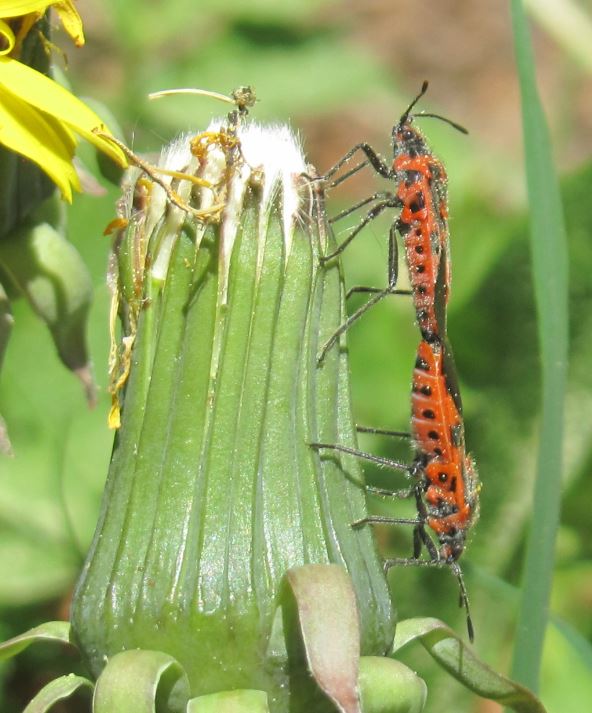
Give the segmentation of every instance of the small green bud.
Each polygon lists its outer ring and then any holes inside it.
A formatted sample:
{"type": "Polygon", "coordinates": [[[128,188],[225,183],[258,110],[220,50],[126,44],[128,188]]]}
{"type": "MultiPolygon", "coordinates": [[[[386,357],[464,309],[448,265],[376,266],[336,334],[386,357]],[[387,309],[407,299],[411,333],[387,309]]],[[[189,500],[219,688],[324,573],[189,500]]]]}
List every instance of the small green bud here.
{"type": "Polygon", "coordinates": [[[384,657],[362,657],[360,661],[359,682],[362,707],[362,713],[422,713],[427,697],[427,687],[424,681],[420,678],[410,669],[399,661],[384,657]]]}
{"type": "Polygon", "coordinates": [[[60,358],[65,365],[78,376],[84,385],[89,402],[94,403],[94,389],[86,343],[86,323],[93,292],[92,285],[88,271],[77,250],[62,235],[60,223],[61,219],[49,205],[41,209],[48,212],[49,220],[36,220],[23,226],[0,243],[0,277],[11,294],[25,297],[35,312],[48,326],[60,358]]]}

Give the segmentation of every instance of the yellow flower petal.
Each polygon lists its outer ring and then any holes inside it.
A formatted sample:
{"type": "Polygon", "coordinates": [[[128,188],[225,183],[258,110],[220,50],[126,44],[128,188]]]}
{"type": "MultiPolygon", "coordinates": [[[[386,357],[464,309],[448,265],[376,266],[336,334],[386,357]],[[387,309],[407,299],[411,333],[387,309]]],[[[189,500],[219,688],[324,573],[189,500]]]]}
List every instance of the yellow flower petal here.
{"type": "Polygon", "coordinates": [[[57,83],[22,63],[0,56],[0,90],[3,86],[9,92],[58,120],[93,144],[117,163],[124,167],[128,165],[124,154],[117,146],[93,133],[93,128],[109,134],[108,129],[97,115],[81,101],[57,83]]]}
{"type": "Polygon", "coordinates": [[[12,150],[25,156],[36,163],[41,169],[47,173],[60,189],[64,198],[71,203],[72,197],[72,188],[80,189],[78,177],[72,165],[72,153],[69,146],[64,145],[62,136],[57,134],[41,113],[26,103],[8,93],[3,93],[0,109],[0,143],[12,150]]]}
{"type": "Polygon", "coordinates": [[[1,20],[0,21],[0,56],[3,55],[9,54],[12,50],[15,44],[15,36],[12,30],[8,24],[1,20]]]}
{"type": "Polygon", "coordinates": [[[0,0],[0,17],[15,17],[35,12],[44,12],[47,7],[52,4],[52,0],[0,0]]]}
{"type": "MultiPolygon", "coordinates": [[[[73,157],[78,141],[75,134],[65,125],[60,121],[42,112],[38,112],[55,133],[60,143],[64,146],[64,152],[73,157]]],[[[34,107],[30,107],[35,111],[37,111],[34,107]]]]}
{"type": "Polygon", "coordinates": [[[84,37],[81,19],[76,8],[73,4],[72,0],[0,0],[0,17],[6,17],[10,18],[35,13],[42,15],[50,6],[54,6],[63,24],[66,31],[72,38],[77,47],[84,44],[84,37]]]}
{"type": "Polygon", "coordinates": [[[52,4],[52,0],[0,0],[0,16],[10,18],[24,15],[36,12],[44,12],[47,7],[52,4]]]}
{"type": "Polygon", "coordinates": [[[55,3],[55,8],[62,22],[64,28],[78,47],[84,45],[85,41],[83,31],[82,21],[76,9],[71,0],[65,0],[67,1],[55,3]]]}

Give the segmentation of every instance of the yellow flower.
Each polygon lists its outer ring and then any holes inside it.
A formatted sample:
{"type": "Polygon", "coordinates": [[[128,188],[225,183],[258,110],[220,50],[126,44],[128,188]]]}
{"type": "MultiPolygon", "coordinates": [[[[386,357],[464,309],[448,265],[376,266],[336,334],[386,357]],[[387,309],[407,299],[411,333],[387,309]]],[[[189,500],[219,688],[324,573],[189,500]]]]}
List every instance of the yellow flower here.
{"type": "Polygon", "coordinates": [[[71,0],[0,0],[0,144],[34,161],[56,183],[65,199],[72,202],[72,188],[80,190],[79,180],[72,163],[77,141],[76,133],[88,140],[122,166],[128,165],[124,153],[107,139],[94,132],[110,133],[99,117],[81,101],[47,76],[16,60],[24,36],[51,5],[56,10],[67,32],[78,46],[84,43],[81,19],[71,0]],[[13,29],[15,23],[19,28],[16,35],[13,29]]]}

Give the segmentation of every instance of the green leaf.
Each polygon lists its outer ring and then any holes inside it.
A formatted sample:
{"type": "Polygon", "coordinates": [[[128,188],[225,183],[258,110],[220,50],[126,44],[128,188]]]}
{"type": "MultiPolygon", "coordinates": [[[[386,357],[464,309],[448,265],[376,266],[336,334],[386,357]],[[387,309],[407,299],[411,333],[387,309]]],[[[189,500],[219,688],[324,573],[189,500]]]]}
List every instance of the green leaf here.
{"type": "Polygon", "coordinates": [[[155,713],[156,710],[168,713],[180,713],[185,710],[189,694],[189,686],[186,674],[174,658],[161,652],[141,650],[122,651],[111,658],[96,683],[93,705],[93,713],[113,713],[117,711],[128,713],[155,713]]]}
{"type": "Polygon", "coordinates": [[[53,641],[64,644],[70,645],[70,623],[63,621],[51,621],[38,626],[18,636],[8,640],[0,644],[0,661],[11,658],[19,653],[33,643],[43,641],[53,641]]]}
{"type": "Polygon", "coordinates": [[[515,677],[535,690],[539,687],[539,675],[553,573],[555,541],[559,522],[564,429],[563,418],[567,376],[568,330],[567,290],[568,286],[567,244],[562,205],[546,121],[537,91],[533,50],[521,0],[512,0],[512,16],[516,57],[521,91],[528,195],[530,207],[530,235],[542,370],[542,404],[532,522],[527,545],[522,588],[522,597],[512,671],[515,677]]]}
{"type": "Polygon", "coordinates": [[[300,627],[308,664],[316,681],[321,688],[336,704],[342,713],[359,713],[360,706],[357,688],[360,639],[357,605],[350,577],[343,568],[336,565],[307,565],[288,570],[287,577],[297,604],[300,627]]]}
{"type": "Polygon", "coordinates": [[[545,709],[536,696],[526,688],[495,672],[475,655],[472,648],[467,645],[448,627],[439,620],[431,618],[417,618],[402,621],[398,623],[392,650],[393,654],[415,640],[419,641],[439,664],[463,685],[480,696],[494,700],[511,708],[518,713],[544,713],[545,709]]]}
{"type": "Polygon", "coordinates": [[[425,705],[427,694],[427,687],[424,681],[413,671],[399,661],[383,657],[361,657],[360,664],[359,686],[363,713],[421,713],[425,705]]]}
{"type": "Polygon", "coordinates": [[[46,713],[56,703],[69,697],[78,691],[86,689],[92,692],[93,684],[89,680],[83,677],[72,674],[69,674],[53,680],[45,686],[43,688],[26,707],[23,713],[46,713]]]}
{"type": "Polygon", "coordinates": [[[190,700],[187,706],[187,713],[269,713],[267,695],[265,692],[256,690],[236,690],[211,694],[198,697],[190,700]]]}

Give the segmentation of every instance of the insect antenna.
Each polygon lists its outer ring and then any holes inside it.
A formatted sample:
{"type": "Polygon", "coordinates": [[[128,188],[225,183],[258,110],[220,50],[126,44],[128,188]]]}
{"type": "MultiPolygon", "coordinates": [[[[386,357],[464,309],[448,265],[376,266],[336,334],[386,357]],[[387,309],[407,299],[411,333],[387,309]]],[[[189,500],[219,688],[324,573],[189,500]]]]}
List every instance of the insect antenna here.
{"type": "Polygon", "coordinates": [[[411,117],[411,113],[416,104],[424,95],[427,91],[429,84],[428,80],[424,80],[420,91],[409,105],[396,126],[398,128],[402,127],[410,118],[423,117],[427,117],[436,118],[450,125],[461,133],[465,134],[469,133],[467,129],[459,124],[443,116],[437,114],[426,112],[421,112],[411,117]]]}
{"type": "Polygon", "coordinates": [[[413,118],[419,118],[423,117],[434,118],[438,119],[450,125],[455,129],[460,132],[464,134],[468,134],[469,133],[467,129],[459,124],[443,116],[436,114],[424,112],[420,112],[419,114],[415,114],[413,118]]]}
{"type": "Polygon", "coordinates": [[[398,123],[399,127],[406,123],[410,115],[412,110],[417,103],[424,95],[427,91],[429,84],[428,80],[424,80],[420,91],[417,95],[412,101],[409,105],[406,110],[401,117],[398,123]]]}

